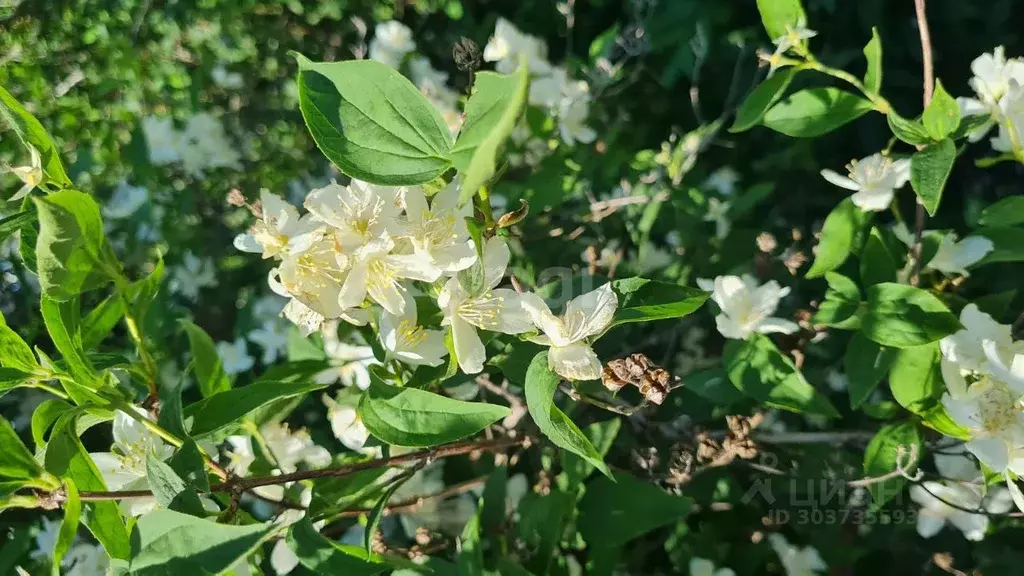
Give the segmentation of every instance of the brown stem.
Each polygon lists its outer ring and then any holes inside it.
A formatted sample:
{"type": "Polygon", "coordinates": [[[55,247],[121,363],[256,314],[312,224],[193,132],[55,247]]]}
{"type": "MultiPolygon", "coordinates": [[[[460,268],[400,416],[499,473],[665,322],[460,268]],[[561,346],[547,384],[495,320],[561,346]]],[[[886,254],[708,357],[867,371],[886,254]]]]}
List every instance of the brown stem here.
{"type": "MultiPolygon", "coordinates": [[[[915,8],[922,49],[923,69],[923,100],[925,109],[931,101],[934,89],[934,77],[933,58],[931,40],[925,10],[925,0],[915,0],[915,8]]],[[[911,251],[911,256],[913,260],[913,269],[909,281],[912,286],[918,286],[921,266],[922,237],[926,220],[926,211],[919,199],[916,206],[915,231],[915,239],[911,251]]]]}

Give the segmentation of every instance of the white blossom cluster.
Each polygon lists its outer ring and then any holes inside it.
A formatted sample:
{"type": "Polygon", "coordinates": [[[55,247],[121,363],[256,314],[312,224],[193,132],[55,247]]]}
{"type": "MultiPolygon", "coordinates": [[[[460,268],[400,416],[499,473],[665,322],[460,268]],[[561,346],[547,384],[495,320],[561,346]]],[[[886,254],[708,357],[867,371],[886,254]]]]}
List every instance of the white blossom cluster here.
{"type": "Polygon", "coordinates": [[[202,177],[205,170],[220,168],[241,169],[240,155],[237,146],[230,141],[221,121],[210,114],[202,113],[190,117],[184,128],[180,130],[176,128],[171,118],[150,116],[143,119],[142,126],[149,154],[150,162],[154,165],[164,165],[180,163],[187,172],[196,177],[202,177]]]}
{"type": "Polygon", "coordinates": [[[716,326],[723,337],[731,339],[745,339],[752,333],[775,333],[792,334],[799,330],[799,326],[792,321],[772,316],[775,312],[782,298],[788,294],[791,289],[782,287],[774,280],[761,285],[752,276],[746,275],[742,277],[730,275],[716,277],[714,280],[697,279],[698,286],[703,290],[712,292],[712,299],[719,307],[720,313],[716,318],[716,326]]]}
{"type": "Polygon", "coordinates": [[[272,290],[289,299],[282,313],[308,335],[337,319],[363,326],[375,317],[379,338],[388,358],[413,366],[439,366],[447,354],[446,331],[450,332],[459,367],[467,374],[480,373],[488,356],[478,330],[525,336],[550,348],[550,368],[570,380],[599,379],[602,367],[589,342],[609,326],[619,301],[608,284],[568,302],[564,315],[556,316],[540,297],[500,287],[510,259],[509,247],[497,236],[484,241],[479,257],[465,220],[472,212],[472,205],[458,206],[460,192],[456,180],[428,200],[421,187],[381,187],[354,180],[347,186],[334,183],[311,191],[303,203],[308,213],[300,216],[298,209],[265,190],[261,198],[261,217],[250,230],[234,239],[236,248],[280,261],[268,276],[272,290]],[[436,303],[443,315],[441,329],[425,328],[417,318],[416,291],[436,294],[436,303]]]}
{"type": "Polygon", "coordinates": [[[1024,153],[1024,58],[1006,58],[1004,47],[1000,46],[994,49],[993,53],[983,54],[972,62],[971,69],[974,77],[968,82],[975,93],[975,98],[963,97],[956,99],[964,116],[987,115],[990,119],[969,134],[970,141],[975,142],[987,135],[993,127],[998,126],[997,135],[989,140],[994,151],[1006,153],[1024,153]]]}

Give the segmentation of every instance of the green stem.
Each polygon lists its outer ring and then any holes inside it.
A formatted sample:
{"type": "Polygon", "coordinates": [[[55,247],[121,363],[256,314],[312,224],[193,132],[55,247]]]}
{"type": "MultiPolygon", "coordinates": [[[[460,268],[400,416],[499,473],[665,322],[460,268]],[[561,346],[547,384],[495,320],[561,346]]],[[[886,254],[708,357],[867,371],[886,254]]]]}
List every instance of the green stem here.
{"type": "Polygon", "coordinates": [[[867,89],[859,79],[843,70],[833,68],[822,64],[810,55],[807,60],[799,66],[800,68],[814,70],[844,81],[855,87],[874,105],[874,109],[884,114],[888,114],[892,109],[891,105],[885,98],[878,94],[867,89]]]}
{"type": "Polygon", "coordinates": [[[42,382],[36,382],[32,384],[31,383],[30,387],[46,391],[66,401],[69,397],[66,393],[59,389],[53,386],[51,386],[42,382]]]}
{"type": "Polygon", "coordinates": [[[158,394],[156,365],[149,351],[136,319],[132,312],[130,303],[126,295],[128,280],[122,276],[118,276],[114,286],[124,309],[124,320],[130,336],[133,341],[141,359],[149,376],[148,386],[151,396],[156,397],[158,394]]]}
{"type": "Polygon", "coordinates": [[[489,198],[489,191],[486,186],[482,186],[478,192],[480,203],[480,209],[484,216],[485,228],[489,230],[494,227],[493,210],[492,210],[489,198]]]}

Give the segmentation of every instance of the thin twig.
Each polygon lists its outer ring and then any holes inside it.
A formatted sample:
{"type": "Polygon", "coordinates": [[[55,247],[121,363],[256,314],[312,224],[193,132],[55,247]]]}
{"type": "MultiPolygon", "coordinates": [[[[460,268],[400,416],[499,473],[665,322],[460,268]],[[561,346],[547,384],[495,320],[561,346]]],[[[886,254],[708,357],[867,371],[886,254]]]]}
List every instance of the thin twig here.
{"type": "MultiPolygon", "coordinates": [[[[915,0],[915,8],[922,50],[923,70],[923,99],[924,105],[926,109],[932,98],[934,87],[934,77],[933,58],[931,41],[925,9],[925,0],[915,0]]],[[[911,251],[911,256],[913,260],[913,271],[910,278],[910,283],[913,287],[918,285],[921,265],[922,238],[926,220],[926,211],[919,199],[916,206],[915,231],[915,239],[911,251]]]]}
{"type": "Polygon", "coordinates": [[[514,429],[518,423],[527,412],[527,408],[522,400],[506,388],[495,384],[486,376],[481,376],[476,379],[476,383],[482,388],[505,399],[509,404],[512,412],[502,420],[502,426],[508,429],[514,429]]]}
{"type": "MultiPolygon", "coordinates": [[[[472,491],[485,483],[488,477],[480,477],[456,484],[439,491],[410,498],[388,506],[384,510],[384,515],[414,512],[421,508],[429,500],[443,500],[472,491]]],[[[355,518],[372,512],[372,508],[350,508],[329,516],[333,521],[344,518],[355,518]]],[[[321,533],[327,536],[335,535],[341,532],[340,526],[328,526],[321,533]]]]}

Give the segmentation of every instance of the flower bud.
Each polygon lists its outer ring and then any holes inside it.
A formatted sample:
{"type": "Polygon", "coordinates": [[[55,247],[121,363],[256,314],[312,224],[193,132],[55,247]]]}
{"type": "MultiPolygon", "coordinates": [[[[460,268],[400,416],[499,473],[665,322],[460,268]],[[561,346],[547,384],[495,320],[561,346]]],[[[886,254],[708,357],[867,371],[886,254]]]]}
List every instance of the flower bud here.
{"type": "Polygon", "coordinates": [[[458,69],[463,72],[476,70],[480,67],[482,60],[481,52],[479,46],[472,40],[463,36],[453,47],[453,58],[458,69]]]}

